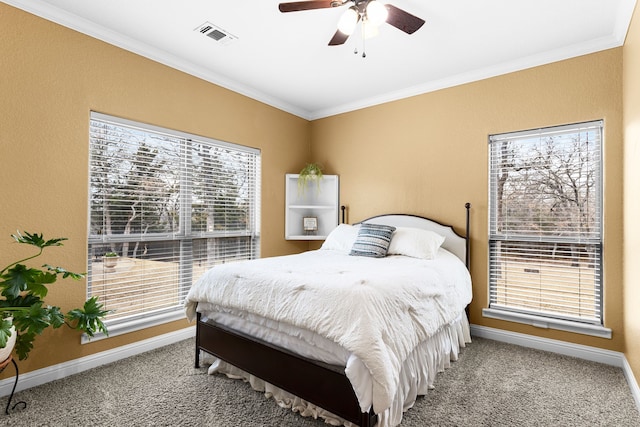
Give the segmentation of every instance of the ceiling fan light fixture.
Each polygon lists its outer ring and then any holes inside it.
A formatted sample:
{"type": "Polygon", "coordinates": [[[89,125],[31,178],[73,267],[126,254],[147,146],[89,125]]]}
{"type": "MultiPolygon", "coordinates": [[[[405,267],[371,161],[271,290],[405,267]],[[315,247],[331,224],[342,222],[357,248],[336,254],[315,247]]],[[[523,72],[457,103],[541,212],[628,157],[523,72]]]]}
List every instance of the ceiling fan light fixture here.
{"type": "Polygon", "coordinates": [[[359,19],[359,13],[356,7],[352,6],[345,11],[340,18],[338,25],[338,30],[347,35],[351,35],[354,31],[359,19]]]}
{"type": "Polygon", "coordinates": [[[378,1],[374,0],[370,0],[366,7],[366,11],[367,21],[371,24],[376,25],[380,25],[386,21],[388,14],[387,8],[383,4],[378,1]]]}
{"type": "Polygon", "coordinates": [[[363,22],[363,36],[365,39],[369,39],[375,37],[379,34],[379,27],[375,25],[365,25],[365,22],[363,22]]]}

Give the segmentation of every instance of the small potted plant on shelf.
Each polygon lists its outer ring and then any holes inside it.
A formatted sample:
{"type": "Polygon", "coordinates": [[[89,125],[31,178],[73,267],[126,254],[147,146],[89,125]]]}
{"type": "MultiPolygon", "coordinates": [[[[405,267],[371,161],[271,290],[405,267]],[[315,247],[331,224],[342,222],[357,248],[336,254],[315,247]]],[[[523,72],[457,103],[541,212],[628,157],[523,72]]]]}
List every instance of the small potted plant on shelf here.
{"type": "Polygon", "coordinates": [[[303,194],[309,182],[316,182],[318,191],[320,190],[320,182],[323,176],[322,168],[319,164],[315,163],[308,163],[300,172],[298,178],[298,190],[303,194]]]}
{"type": "Polygon", "coordinates": [[[24,232],[24,235],[18,233],[12,236],[17,243],[33,246],[38,250],[36,254],[11,263],[0,271],[0,350],[4,349],[7,354],[0,362],[8,359],[13,347],[20,360],[26,359],[33,348],[33,343],[36,337],[49,327],[58,328],[63,325],[84,332],[91,338],[97,332],[109,333],[102,320],[109,312],[102,309],[102,305],[98,303],[96,296],[85,301],[83,308],[75,308],[63,315],[60,307],[46,305],[44,299],[48,292],[47,286],[56,282],[59,276],[79,280],[85,275],[68,271],[63,268],[45,264],[40,268],[27,267],[24,263],[40,256],[46,247],[62,246],[63,237],[44,241],[42,234],[24,232]]]}

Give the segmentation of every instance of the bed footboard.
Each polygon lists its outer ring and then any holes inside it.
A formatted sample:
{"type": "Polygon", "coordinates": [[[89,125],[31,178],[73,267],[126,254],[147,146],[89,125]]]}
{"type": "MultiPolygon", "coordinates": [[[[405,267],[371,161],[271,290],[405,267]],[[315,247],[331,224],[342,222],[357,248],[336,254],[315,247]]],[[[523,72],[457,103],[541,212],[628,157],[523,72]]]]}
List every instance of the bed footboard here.
{"type": "Polygon", "coordinates": [[[377,417],[372,412],[362,414],[357,398],[349,381],[344,372],[344,367],[331,365],[301,357],[287,350],[230,329],[218,324],[202,321],[198,312],[196,335],[196,345],[195,366],[199,368],[199,355],[201,350],[211,354],[245,371],[355,424],[364,427],[374,426],[377,417]]]}

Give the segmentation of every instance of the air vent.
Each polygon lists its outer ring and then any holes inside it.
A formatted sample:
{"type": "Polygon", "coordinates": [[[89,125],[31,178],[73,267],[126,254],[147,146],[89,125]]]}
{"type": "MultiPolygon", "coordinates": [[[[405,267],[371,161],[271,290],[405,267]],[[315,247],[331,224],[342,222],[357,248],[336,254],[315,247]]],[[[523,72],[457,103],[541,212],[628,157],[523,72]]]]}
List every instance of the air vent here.
{"type": "Polygon", "coordinates": [[[220,27],[219,27],[209,22],[205,22],[194,30],[199,32],[204,35],[214,40],[218,43],[223,45],[227,45],[239,38],[220,27]]]}
{"type": "Polygon", "coordinates": [[[214,30],[208,33],[207,36],[217,41],[219,41],[223,38],[228,36],[223,32],[219,30],[215,29],[214,30]]]}

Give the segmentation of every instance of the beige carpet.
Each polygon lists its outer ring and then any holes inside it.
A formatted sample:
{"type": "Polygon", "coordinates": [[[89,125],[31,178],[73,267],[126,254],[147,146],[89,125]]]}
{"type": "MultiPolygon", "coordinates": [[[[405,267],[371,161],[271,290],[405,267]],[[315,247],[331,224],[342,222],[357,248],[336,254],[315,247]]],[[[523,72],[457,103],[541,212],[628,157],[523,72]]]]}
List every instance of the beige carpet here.
{"type": "MultiPolygon", "coordinates": [[[[17,426],[284,426],[319,427],[325,425],[322,421],[304,418],[289,410],[281,408],[245,383],[218,375],[208,376],[205,368],[197,369],[192,368],[194,340],[190,339],[173,345],[18,393],[14,399],[27,401],[28,406],[25,410],[17,409],[8,416],[0,415],[0,425],[17,426]]],[[[435,389],[417,401],[415,406],[406,413],[401,427],[441,426],[640,426],[640,417],[621,369],[482,339],[476,337],[453,366],[438,376],[435,389]]],[[[3,410],[7,399],[1,398],[0,404],[3,410]]]]}

